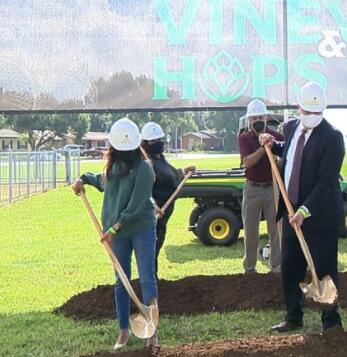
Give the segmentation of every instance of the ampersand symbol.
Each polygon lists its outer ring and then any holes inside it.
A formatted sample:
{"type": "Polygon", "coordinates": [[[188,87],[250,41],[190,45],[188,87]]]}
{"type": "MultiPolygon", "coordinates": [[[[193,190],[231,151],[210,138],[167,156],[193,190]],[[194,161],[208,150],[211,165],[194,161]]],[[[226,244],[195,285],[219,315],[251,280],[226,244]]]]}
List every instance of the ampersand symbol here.
{"type": "Polygon", "coordinates": [[[319,44],[318,46],[318,50],[321,56],[328,58],[336,57],[340,58],[344,58],[346,56],[340,51],[347,46],[344,42],[342,42],[337,43],[337,42],[334,37],[340,38],[340,36],[339,31],[331,30],[328,31],[322,31],[324,38],[319,44]]]}

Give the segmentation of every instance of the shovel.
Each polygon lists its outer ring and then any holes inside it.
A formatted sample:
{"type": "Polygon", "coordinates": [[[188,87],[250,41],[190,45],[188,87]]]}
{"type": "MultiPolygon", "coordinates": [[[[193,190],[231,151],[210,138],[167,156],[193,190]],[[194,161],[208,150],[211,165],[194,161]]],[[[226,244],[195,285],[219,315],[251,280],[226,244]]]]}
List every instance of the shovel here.
{"type": "Polygon", "coordinates": [[[165,203],[160,209],[162,213],[163,215],[167,209],[175,198],[184,185],[187,180],[193,175],[193,171],[189,171],[184,177],[176,189],[168,199],[165,203]]]}
{"type": "MultiPolygon", "coordinates": [[[[133,301],[141,313],[135,313],[130,316],[130,323],[131,329],[135,336],[144,339],[152,337],[155,333],[159,320],[159,313],[157,299],[153,298],[149,306],[144,305],[138,298],[132,288],[126,275],[121,266],[108,241],[102,240],[104,246],[112,261],[114,268],[126,290],[133,301]]],[[[89,214],[101,239],[104,236],[100,224],[91,207],[85,193],[80,190],[80,195],[89,214]]]]}
{"type": "MultiPolygon", "coordinates": [[[[278,208],[279,194],[279,190],[275,176],[274,172],[275,171],[271,170],[272,176],[273,185],[272,185],[275,204],[275,210],[277,213],[278,208]]],[[[282,245],[281,239],[282,237],[282,220],[281,220],[277,222],[277,230],[279,238],[280,246],[280,250],[282,245]]]]}
{"type": "MultiPolygon", "coordinates": [[[[318,279],[315,267],[308,247],[300,227],[296,224],[294,224],[294,228],[302,250],[309,268],[311,272],[312,282],[308,284],[304,282],[300,283],[300,288],[306,296],[311,298],[315,301],[324,304],[333,304],[337,298],[337,289],[331,277],[327,275],[321,280],[318,279]]],[[[286,192],[284,184],[279,172],[272,153],[269,147],[266,144],[264,147],[268,156],[278,185],[285,202],[289,215],[294,217],[294,210],[286,192]]]]}

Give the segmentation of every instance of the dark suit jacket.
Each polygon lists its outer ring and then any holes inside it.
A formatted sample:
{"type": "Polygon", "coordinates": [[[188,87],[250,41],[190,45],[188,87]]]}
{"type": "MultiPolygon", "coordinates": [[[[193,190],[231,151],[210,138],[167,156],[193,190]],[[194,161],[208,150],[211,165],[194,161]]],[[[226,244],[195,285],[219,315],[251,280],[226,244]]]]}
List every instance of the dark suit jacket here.
{"type": "MultiPolygon", "coordinates": [[[[342,134],[323,119],[321,123],[314,129],[305,145],[302,158],[302,163],[300,172],[299,191],[299,201],[297,206],[294,210],[302,205],[306,206],[310,212],[312,216],[305,220],[302,229],[307,232],[332,227],[337,228],[343,220],[343,203],[339,183],[339,176],[345,152],[344,142],[342,134]]],[[[299,123],[299,120],[292,120],[287,123],[285,127],[284,134],[285,139],[284,143],[275,142],[272,151],[277,155],[283,157],[282,174],[283,178],[287,160],[287,153],[295,130],[299,123]]],[[[284,202],[283,197],[280,196],[277,218],[279,219],[287,213],[284,202]]]]}

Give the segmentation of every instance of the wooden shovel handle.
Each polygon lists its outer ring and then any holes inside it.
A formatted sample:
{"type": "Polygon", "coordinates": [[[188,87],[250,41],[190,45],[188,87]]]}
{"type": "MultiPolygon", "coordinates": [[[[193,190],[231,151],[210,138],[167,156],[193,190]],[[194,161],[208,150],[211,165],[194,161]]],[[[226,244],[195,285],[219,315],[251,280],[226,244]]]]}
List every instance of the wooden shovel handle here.
{"type": "MultiPolygon", "coordinates": [[[[275,177],[281,193],[290,216],[294,216],[294,211],[291,203],[289,199],[282,179],[270,148],[266,145],[264,145],[265,150],[270,161],[271,167],[273,171],[275,177]]],[[[318,279],[313,261],[308,247],[301,229],[297,224],[294,224],[294,228],[301,247],[312,275],[312,279],[318,287],[318,279]]]]}
{"type": "MultiPolygon", "coordinates": [[[[146,319],[148,319],[148,314],[146,311],[144,306],[138,298],[135,293],[130,283],[119,262],[110,245],[108,241],[102,240],[102,244],[103,244],[106,250],[109,255],[115,270],[116,271],[126,290],[131,298],[139,309],[146,319]]],[[[80,195],[85,206],[101,239],[104,234],[101,227],[99,222],[94,212],[91,207],[86,195],[83,191],[80,191],[80,195]]]]}
{"type": "Polygon", "coordinates": [[[176,189],[165,203],[161,208],[162,213],[164,214],[166,210],[182,188],[187,180],[192,176],[193,172],[194,171],[189,171],[184,177],[176,189]]]}

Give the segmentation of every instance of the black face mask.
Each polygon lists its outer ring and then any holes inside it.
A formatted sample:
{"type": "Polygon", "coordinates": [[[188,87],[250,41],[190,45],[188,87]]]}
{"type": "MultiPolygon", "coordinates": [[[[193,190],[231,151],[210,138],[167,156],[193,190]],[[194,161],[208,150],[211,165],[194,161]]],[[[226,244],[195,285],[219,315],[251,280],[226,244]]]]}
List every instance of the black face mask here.
{"type": "Polygon", "coordinates": [[[148,144],[147,148],[150,155],[157,155],[163,153],[164,149],[164,142],[160,141],[161,142],[156,142],[152,144],[148,144]]]}
{"type": "Polygon", "coordinates": [[[265,123],[262,121],[258,121],[254,123],[253,122],[252,126],[255,131],[258,132],[258,133],[263,131],[265,127],[265,123]]]}
{"type": "Polygon", "coordinates": [[[129,150],[131,151],[118,151],[117,155],[118,159],[126,164],[131,164],[135,159],[136,155],[134,150],[129,150]]]}

